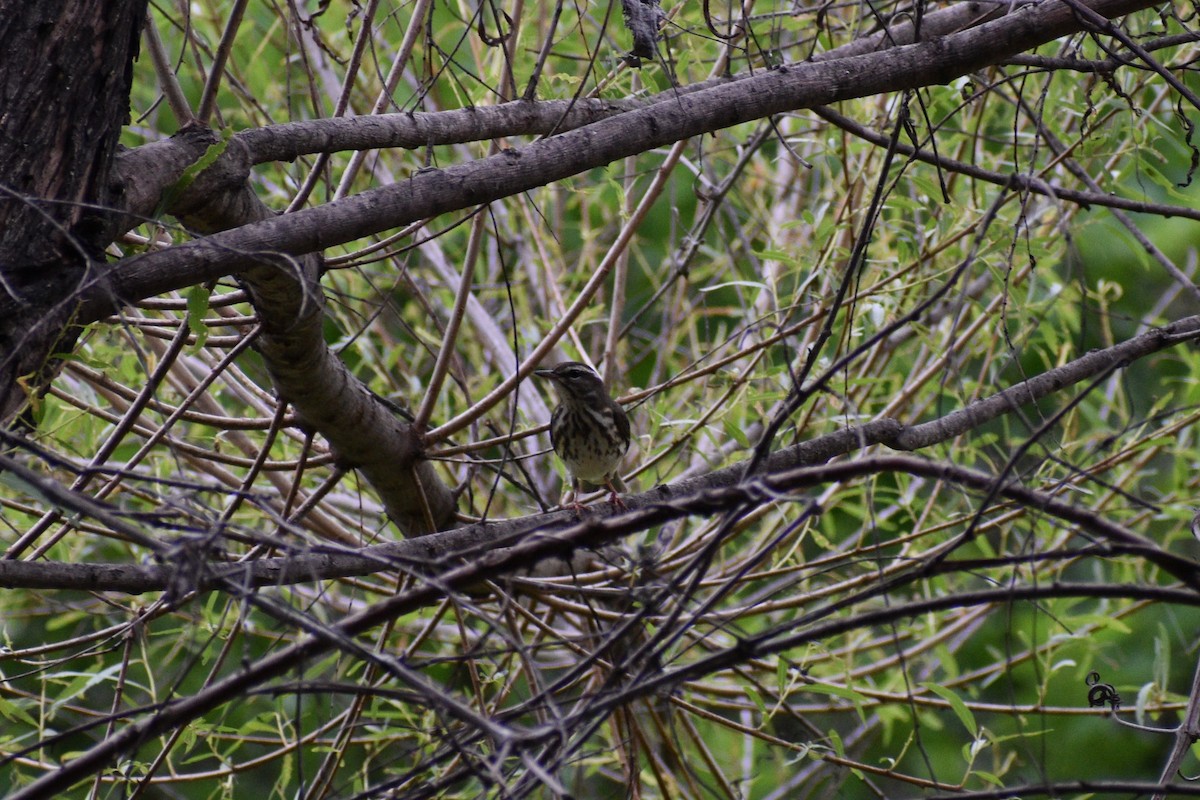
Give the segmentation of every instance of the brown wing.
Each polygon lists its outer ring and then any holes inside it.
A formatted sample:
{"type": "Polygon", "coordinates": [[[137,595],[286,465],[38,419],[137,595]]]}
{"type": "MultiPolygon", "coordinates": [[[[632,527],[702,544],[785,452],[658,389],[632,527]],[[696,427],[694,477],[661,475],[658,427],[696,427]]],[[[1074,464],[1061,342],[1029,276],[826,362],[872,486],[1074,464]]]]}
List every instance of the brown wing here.
{"type": "Polygon", "coordinates": [[[614,400],[610,400],[614,419],[617,430],[622,440],[626,441],[627,447],[631,436],[631,428],[628,416],[621,406],[614,400]]]}

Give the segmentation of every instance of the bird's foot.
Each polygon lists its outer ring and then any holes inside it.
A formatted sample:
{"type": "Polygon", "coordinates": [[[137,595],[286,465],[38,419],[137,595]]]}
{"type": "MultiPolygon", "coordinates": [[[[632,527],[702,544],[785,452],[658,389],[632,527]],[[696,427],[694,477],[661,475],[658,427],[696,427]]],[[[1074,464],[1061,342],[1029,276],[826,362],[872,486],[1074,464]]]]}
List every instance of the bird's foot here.
{"type": "Polygon", "coordinates": [[[582,517],[585,506],[579,501],[580,489],[577,487],[572,487],[568,492],[561,505],[562,509],[572,509],[575,513],[576,517],[582,517]]]}
{"type": "Polygon", "coordinates": [[[608,481],[607,487],[610,493],[608,501],[622,511],[628,510],[628,508],[624,501],[618,493],[618,490],[612,481],[608,481]]]}

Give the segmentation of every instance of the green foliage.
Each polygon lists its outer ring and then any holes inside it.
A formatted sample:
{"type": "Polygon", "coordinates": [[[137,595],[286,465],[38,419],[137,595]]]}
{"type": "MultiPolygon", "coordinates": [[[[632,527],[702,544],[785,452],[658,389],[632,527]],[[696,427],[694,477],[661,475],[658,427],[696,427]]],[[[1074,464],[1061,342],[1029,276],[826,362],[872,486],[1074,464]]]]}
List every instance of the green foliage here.
{"type": "MultiPolygon", "coordinates": [[[[147,737],[93,784],[81,781],[69,797],[121,796],[153,786],[175,797],[409,796],[430,785],[442,797],[511,796],[648,797],[882,797],[1099,778],[1155,779],[1169,745],[1087,709],[1086,674],[1095,669],[1123,695],[1122,718],[1162,727],[1181,711],[1195,662],[1196,607],[1131,598],[1135,587],[1171,586],[1176,579],[1136,551],[1113,551],[1095,528],[999,492],[1018,484],[1127,528],[1175,556],[1200,556],[1189,529],[1198,490],[1199,355],[1186,343],[1073,383],[919,449],[919,457],[995,476],[997,492],[906,470],[874,470],[785,491],[751,475],[748,506],[637,530],[643,544],[561,573],[449,594],[304,662],[270,684],[247,687],[170,735],[147,737]],[[1078,582],[1130,588],[1124,596],[1057,595],[1054,588],[1078,582]],[[1012,597],[930,607],[923,603],[1008,589],[1012,597]],[[664,672],[696,668],[666,687],[644,688],[664,672]],[[472,714],[499,727],[482,734],[472,714]]],[[[613,271],[547,359],[603,360],[632,414],[635,442],[625,470],[635,492],[744,462],[802,381],[803,401],[779,424],[772,451],[888,418],[910,427],[946,416],[1080,357],[1194,312],[1195,298],[1144,244],[1187,273],[1196,222],[1164,210],[1123,221],[1101,202],[1106,194],[1192,209],[1198,188],[1185,184],[1193,148],[1172,106],[1178,100],[1152,70],[1085,73],[1011,63],[913,93],[843,102],[835,111],[871,132],[889,136],[904,105],[910,117],[897,142],[988,172],[994,181],[897,155],[806,110],[718,131],[685,143],[676,162],[659,149],[517,195],[326,250],[324,340],[357,379],[405,411],[420,408],[443,346],[451,350],[448,382],[430,400],[430,430],[473,410],[543,340],[602,266],[613,271]],[[1012,174],[1094,194],[1093,205],[1003,187],[1012,174]],[[445,342],[463,268],[474,280],[462,330],[445,342]]],[[[314,421],[281,416],[262,357],[241,346],[258,321],[244,294],[228,280],[168,295],[85,330],[37,412],[38,474],[88,496],[173,548],[169,565],[184,588],[200,564],[241,564],[265,557],[336,553],[395,538],[376,490],[351,470],[361,453],[332,453],[314,421]],[[168,347],[182,326],[187,338],[181,355],[168,347]]],[[[118,732],[426,579],[410,561],[382,562],[375,574],[256,589],[237,584],[188,596],[46,589],[2,594],[1,776],[17,787],[118,732]],[[282,604],[308,622],[283,621],[257,600],[282,604]]],[[[648,97],[725,73],[701,3],[671,6],[662,63],[628,69],[618,6],[520,5],[434,3],[416,25],[400,81],[377,105],[388,114],[488,107],[523,96],[547,40],[535,100],[648,97]]],[[[365,3],[248,4],[225,69],[214,124],[222,137],[163,197],[164,208],[245,129],[330,117],[344,93],[347,117],[372,114],[419,4],[383,4],[364,28],[365,3]]],[[[522,518],[558,505],[563,484],[543,433],[554,398],[526,381],[455,434],[424,442],[466,520],[522,518]]],[[[370,151],[352,175],[353,152],[257,165],[252,183],[264,202],[282,212],[311,177],[308,207],[536,141],[544,131],[497,139],[370,151]]],[[[37,530],[23,560],[149,565],[146,551],[95,519],[63,514],[29,481],[0,472],[0,527],[8,547],[37,530]]],[[[844,45],[887,7],[754,8],[727,70],[744,74],[844,45]]],[[[151,10],[183,96],[196,108],[225,27],[230,4],[200,2],[151,10]]],[[[128,147],[167,138],[179,127],[159,95],[163,79],[145,56],[136,63],[128,147]]],[[[120,246],[127,257],[189,235],[157,221],[120,246]]],[[[1091,36],[1049,45],[1041,55],[1104,60],[1111,53],[1091,36]]],[[[1147,14],[1122,21],[1139,40],[1182,31],[1178,20],[1147,14]]],[[[867,443],[810,465],[836,465],[891,452],[867,443]]],[[[1162,64],[1188,64],[1194,44],[1155,49],[1162,64]]]]}

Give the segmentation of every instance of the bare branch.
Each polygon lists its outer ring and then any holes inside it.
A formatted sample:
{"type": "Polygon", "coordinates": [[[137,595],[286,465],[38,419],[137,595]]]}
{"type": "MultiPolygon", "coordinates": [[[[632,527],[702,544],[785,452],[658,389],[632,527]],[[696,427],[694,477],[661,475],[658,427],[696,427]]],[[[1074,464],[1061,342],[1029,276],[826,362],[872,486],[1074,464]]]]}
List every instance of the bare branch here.
{"type": "MultiPolygon", "coordinates": [[[[430,216],[476,206],[556,181],[649,149],[763,117],[853,98],[942,83],[1075,30],[1079,23],[1068,4],[1059,0],[1022,8],[998,20],[936,40],[833,61],[787,67],[691,93],[681,93],[670,102],[663,102],[473,162],[442,169],[422,170],[401,183],[375,189],[326,205],[243,226],[165,251],[138,256],[114,267],[105,280],[82,291],[80,315],[87,322],[111,312],[114,303],[128,302],[237,272],[263,261],[265,252],[298,255],[314,252],[430,216]]],[[[1149,0],[1100,0],[1093,10],[1105,16],[1120,16],[1150,5],[1149,0]]]]}

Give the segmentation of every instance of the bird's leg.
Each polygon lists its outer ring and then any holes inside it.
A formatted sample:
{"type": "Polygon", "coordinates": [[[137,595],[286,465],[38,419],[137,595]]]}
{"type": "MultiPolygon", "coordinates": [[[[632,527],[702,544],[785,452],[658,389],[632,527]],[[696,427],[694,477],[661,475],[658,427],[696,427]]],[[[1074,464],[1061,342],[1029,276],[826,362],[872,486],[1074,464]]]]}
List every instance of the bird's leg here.
{"type": "Polygon", "coordinates": [[[606,485],[610,492],[609,502],[616,506],[623,511],[628,509],[626,505],[618,493],[618,490],[623,491],[627,490],[625,485],[619,476],[615,474],[605,481],[606,485]]]}
{"type": "Polygon", "coordinates": [[[568,506],[574,509],[577,516],[581,515],[584,508],[583,504],[579,500],[579,496],[582,490],[582,483],[577,479],[573,478],[571,482],[571,487],[568,493],[567,500],[564,504],[564,507],[568,506]]]}

